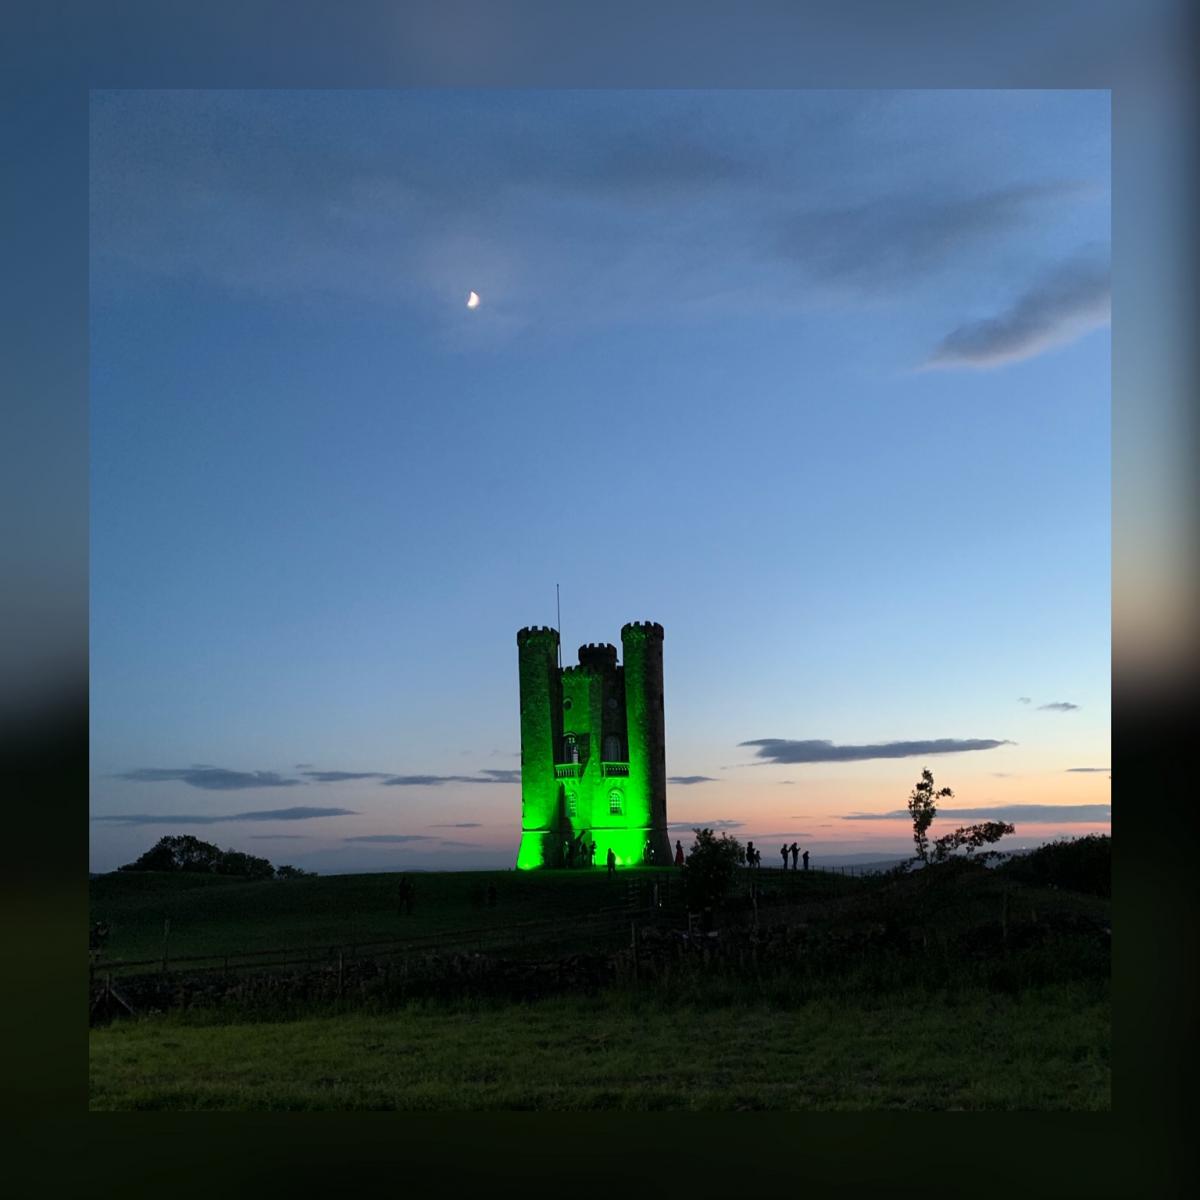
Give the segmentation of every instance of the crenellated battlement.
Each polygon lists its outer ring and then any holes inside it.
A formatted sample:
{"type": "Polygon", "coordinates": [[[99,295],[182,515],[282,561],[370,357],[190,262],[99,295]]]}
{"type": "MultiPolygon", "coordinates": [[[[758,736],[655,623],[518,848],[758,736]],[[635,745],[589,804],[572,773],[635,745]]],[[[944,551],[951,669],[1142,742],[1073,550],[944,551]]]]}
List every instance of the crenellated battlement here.
{"type": "Polygon", "coordinates": [[[517,641],[519,645],[532,640],[548,639],[555,643],[559,641],[559,632],[551,626],[530,626],[520,629],[517,633],[517,641]]]}
{"type": "Polygon", "coordinates": [[[615,668],[617,661],[617,648],[609,643],[589,643],[578,648],[579,667],[597,670],[601,670],[615,668]]]}
{"type": "Polygon", "coordinates": [[[627,632],[635,631],[642,636],[656,637],[660,640],[664,638],[664,629],[662,625],[656,622],[648,621],[635,621],[624,624],[621,631],[622,639],[624,639],[627,632]]]}

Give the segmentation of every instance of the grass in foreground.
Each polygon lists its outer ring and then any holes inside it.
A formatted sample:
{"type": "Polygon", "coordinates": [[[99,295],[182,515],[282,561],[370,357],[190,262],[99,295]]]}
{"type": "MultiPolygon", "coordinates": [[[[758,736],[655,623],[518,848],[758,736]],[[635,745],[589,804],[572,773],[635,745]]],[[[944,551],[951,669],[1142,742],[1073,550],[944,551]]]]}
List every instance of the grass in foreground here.
{"type": "Polygon", "coordinates": [[[355,1014],[276,1023],[193,1025],[178,1017],[147,1018],[91,1032],[91,1109],[351,1110],[591,1109],[676,1110],[799,1109],[1108,1109],[1110,1105],[1110,1011],[1107,986],[1074,984],[1039,987],[1014,997],[972,991],[953,997],[908,992],[872,1002],[817,1000],[797,1006],[678,1007],[615,992],[596,997],[564,997],[523,1005],[441,1008],[415,1005],[386,1015],[355,1014]]]}

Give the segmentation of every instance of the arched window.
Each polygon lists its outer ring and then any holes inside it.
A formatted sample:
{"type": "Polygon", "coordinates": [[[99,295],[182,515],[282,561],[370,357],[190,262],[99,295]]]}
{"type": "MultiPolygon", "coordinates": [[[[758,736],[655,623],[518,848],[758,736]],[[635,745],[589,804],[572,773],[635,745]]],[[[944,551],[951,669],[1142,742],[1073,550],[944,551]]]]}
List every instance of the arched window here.
{"type": "Polygon", "coordinates": [[[564,737],[563,748],[563,763],[577,763],[580,761],[579,754],[579,747],[575,735],[568,734],[564,737]]]}
{"type": "Polygon", "coordinates": [[[623,797],[620,789],[614,789],[609,793],[610,815],[621,815],[623,812],[623,797]]]}

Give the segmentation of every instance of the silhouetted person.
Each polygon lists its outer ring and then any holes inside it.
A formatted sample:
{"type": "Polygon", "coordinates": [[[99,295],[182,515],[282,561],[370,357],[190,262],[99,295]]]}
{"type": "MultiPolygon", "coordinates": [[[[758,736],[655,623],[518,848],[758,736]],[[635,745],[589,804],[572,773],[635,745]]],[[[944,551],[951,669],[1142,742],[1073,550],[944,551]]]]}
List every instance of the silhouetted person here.
{"type": "Polygon", "coordinates": [[[615,873],[616,861],[616,856],[614,850],[610,847],[607,853],[607,871],[610,875],[615,873]]]}
{"type": "Polygon", "coordinates": [[[568,843],[567,854],[567,864],[568,868],[574,868],[575,862],[577,843],[573,840],[568,843]]]}
{"type": "Polygon", "coordinates": [[[802,855],[803,863],[803,868],[807,871],[809,868],[809,852],[805,850],[802,855]]]}
{"type": "Polygon", "coordinates": [[[790,850],[792,861],[792,869],[796,870],[798,865],[799,851],[798,843],[793,842],[790,848],[790,850]]]}
{"type": "Polygon", "coordinates": [[[98,956],[104,948],[109,934],[109,926],[103,922],[95,922],[89,933],[89,950],[98,956]]]}
{"type": "Polygon", "coordinates": [[[781,854],[783,861],[783,869],[786,871],[788,864],[789,847],[785,843],[781,848],[781,854]]]}
{"type": "Polygon", "coordinates": [[[597,846],[594,840],[589,843],[588,850],[588,858],[589,866],[594,866],[595,856],[596,856],[597,846]]]}
{"type": "Polygon", "coordinates": [[[748,841],[747,844],[746,851],[747,863],[749,867],[753,867],[755,864],[755,849],[752,841],[748,841]]]}
{"type": "Polygon", "coordinates": [[[683,867],[685,860],[684,852],[682,848],[681,841],[677,840],[674,860],[674,864],[678,867],[683,867]]]}

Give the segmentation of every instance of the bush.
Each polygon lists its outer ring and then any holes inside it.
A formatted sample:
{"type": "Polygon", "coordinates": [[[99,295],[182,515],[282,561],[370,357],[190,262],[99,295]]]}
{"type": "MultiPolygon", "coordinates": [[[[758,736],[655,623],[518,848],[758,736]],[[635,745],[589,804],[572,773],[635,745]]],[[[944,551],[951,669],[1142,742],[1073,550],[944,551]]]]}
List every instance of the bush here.
{"type": "Polygon", "coordinates": [[[739,866],[746,862],[745,849],[739,841],[723,832],[718,839],[712,830],[696,828],[694,844],[685,859],[682,875],[689,908],[694,912],[719,904],[729,892],[739,866]]]}
{"type": "Polygon", "coordinates": [[[1079,838],[1061,839],[1010,859],[999,870],[1012,879],[1044,886],[1053,886],[1109,898],[1111,894],[1111,839],[1109,835],[1092,834],[1079,838]]]}

